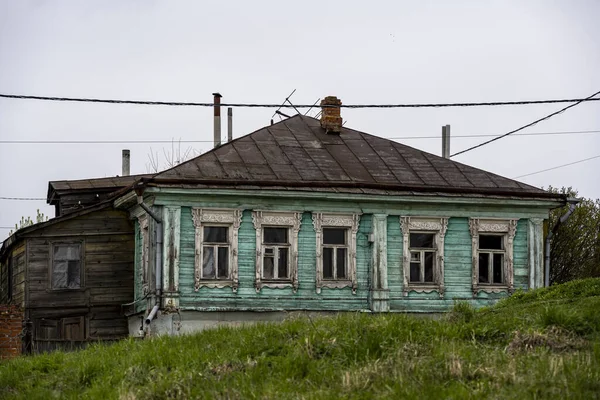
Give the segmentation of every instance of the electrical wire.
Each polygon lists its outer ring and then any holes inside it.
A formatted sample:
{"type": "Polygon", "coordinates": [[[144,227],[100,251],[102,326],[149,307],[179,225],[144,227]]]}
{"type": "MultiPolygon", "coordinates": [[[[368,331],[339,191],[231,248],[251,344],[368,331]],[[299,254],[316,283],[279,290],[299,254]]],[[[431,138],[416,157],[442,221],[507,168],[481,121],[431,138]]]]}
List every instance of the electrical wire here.
{"type": "MultiPolygon", "coordinates": [[[[503,138],[541,122],[559,114],[586,101],[592,100],[596,95],[600,94],[600,90],[584,99],[581,99],[570,105],[539,119],[536,120],[528,124],[504,134],[496,137],[492,139],[453,154],[448,157],[453,157],[467,152],[478,148],[503,138]]],[[[594,100],[600,100],[599,98],[594,100]]]]}
{"type": "Polygon", "coordinates": [[[46,200],[46,198],[42,198],[26,197],[1,197],[0,195],[0,200],[18,200],[22,201],[29,200],[35,201],[40,200],[46,200]]]}
{"type": "Polygon", "coordinates": [[[573,162],[557,166],[526,174],[515,177],[512,179],[516,179],[525,177],[553,170],[585,162],[593,159],[600,158],[600,154],[595,156],[591,157],[573,162]]]}
{"type": "MultiPolygon", "coordinates": [[[[0,144],[145,144],[196,143],[213,143],[213,140],[0,140],[0,144]]],[[[583,130],[581,131],[568,131],[542,132],[522,133],[514,136],[530,136],[553,135],[590,134],[588,133],[600,133],[600,130],[583,130]]],[[[383,139],[396,140],[440,139],[442,136],[400,136],[396,137],[388,137],[383,139]]],[[[490,137],[498,136],[494,134],[471,134],[469,135],[458,135],[452,136],[452,139],[463,138],[490,137]]]]}
{"type": "MultiPolygon", "coordinates": [[[[582,102],[589,101],[598,101],[600,98],[591,98],[593,96],[583,99],[557,99],[513,101],[477,102],[453,103],[388,104],[356,104],[326,105],[320,106],[326,108],[351,108],[355,109],[378,108],[432,108],[455,107],[505,106],[543,104],[582,102]]],[[[214,107],[214,103],[184,102],[150,101],[88,98],[57,97],[49,96],[18,95],[13,94],[0,94],[0,98],[50,101],[69,102],[97,103],[118,104],[150,105],[157,106],[182,106],[205,107],[214,107]]],[[[313,108],[312,104],[293,105],[287,104],[232,103],[222,103],[219,105],[223,107],[258,108],[313,108]]]]}

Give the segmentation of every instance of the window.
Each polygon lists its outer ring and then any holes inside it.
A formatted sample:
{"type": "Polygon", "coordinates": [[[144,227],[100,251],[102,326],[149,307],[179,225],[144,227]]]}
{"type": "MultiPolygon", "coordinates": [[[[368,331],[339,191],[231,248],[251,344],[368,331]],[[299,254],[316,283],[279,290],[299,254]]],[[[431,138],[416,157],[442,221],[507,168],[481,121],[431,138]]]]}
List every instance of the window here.
{"type": "Polygon", "coordinates": [[[35,325],[35,336],[36,340],[44,340],[49,341],[53,340],[74,341],[86,340],[85,317],[83,316],[73,316],[75,317],[55,318],[50,319],[46,318],[37,319],[35,325]]]}
{"type": "Polygon", "coordinates": [[[442,298],[444,294],[444,241],[448,223],[448,218],[412,217],[400,217],[400,223],[403,236],[403,272],[404,278],[403,293],[405,297],[410,292],[430,292],[437,291],[442,298]]]}
{"type": "Polygon", "coordinates": [[[295,212],[253,211],[253,221],[256,232],[256,246],[257,250],[255,288],[258,293],[263,287],[283,288],[290,287],[296,292],[298,286],[297,260],[298,244],[298,233],[300,228],[302,213],[295,212]]]}
{"type": "Polygon", "coordinates": [[[192,215],[195,231],[195,246],[196,250],[195,263],[195,291],[203,287],[231,287],[235,293],[239,285],[237,260],[238,238],[238,233],[242,218],[242,210],[213,209],[193,208],[192,215]]]}
{"type": "Polygon", "coordinates": [[[503,220],[470,218],[469,224],[472,241],[473,265],[473,277],[472,286],[474,295],[481,291],[492,292],[513,291],[513,241],[516,233],[517,219],[503,220]]]}
{"type": "Polygon", "coordinates": [[[357,289],[356,266],[356,239],[360,218],[360,214],[335,214],[313,213],[313,225],[316,233],[317,257],[317,276],[316,289],[319,294],[323,287],[332,288],[341,288],[350,287],[355,295],[357,289]]]}
{"type": "Polygon", "coordinates": [[[78,289],[82,287],[81,243],[53,244],[52,249],[52,260],[51,283],[52,289],[78,289]]]}

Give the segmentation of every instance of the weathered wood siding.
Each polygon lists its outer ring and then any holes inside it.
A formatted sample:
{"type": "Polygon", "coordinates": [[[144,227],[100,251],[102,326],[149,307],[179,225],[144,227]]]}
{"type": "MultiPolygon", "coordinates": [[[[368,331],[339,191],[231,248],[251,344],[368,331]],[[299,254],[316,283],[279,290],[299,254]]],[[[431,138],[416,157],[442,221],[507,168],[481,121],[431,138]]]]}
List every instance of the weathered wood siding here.
{"type": "Polygon", "coordinates": [[[277,289],[264,287],[258,294],[254,287],[255,278],[256,238],[250,210],[244,211],[239,232],[239,252],[238,259],[240,284],[236,294],[229,288],[201,288],[196,292],[194,288],[194,229],[190,207],[183,207],[181,213],[181,255],[179,272],[180,304],[181,309],[214,310],[359,310],[367,309],[368,287],[368,274],[371,256],[368,241],[371,223],[370,216],[362,216],[357,237],[358,254],[357,259],[357,272],[359,287],[357,294],[352,294],[351,288],[335,289],[324,288],[321,294],[316,294],[316,238],[312,223],[311,213],[304,212],[299,234],[299,255],[298,266],[299,290],[294,294],[291,288],[277,289]]]}
{"type": "Polygon", "coordinates": [[[59,321],[63,324],[74,323],[67,318],[83,317],[85,326],[85,339],[96,339],[120,337],[126,336],[128,332],[127,322],[122,312],[121,305],[132,301],[133,297],[134,232],[132,223],[125,212],[110,210],[101,210],[52,225],[33,232],[27,237],[28,275],[28,307],[29,317],[34,323],[34,329],[39,329],[39,321],[48,320],[49,328],[53,321],[59,321]],[[52,243],[77,242],[82,244],[82,261],[83,275],[80,289],[56,290],[51,289],[50,272],[52,260],[51,255],[52,243]]]}
{"type": "Polygon", "coordinates": [[[0,304],[14,304],[24,308],[25,302],[25,280],[26,272],[25,268],[26,258],[24,241],[19,241],[11,250],[5,261],[0,266],[1,270],[0,275],[0,283],[1,287],[0,298],[0,304]]]}

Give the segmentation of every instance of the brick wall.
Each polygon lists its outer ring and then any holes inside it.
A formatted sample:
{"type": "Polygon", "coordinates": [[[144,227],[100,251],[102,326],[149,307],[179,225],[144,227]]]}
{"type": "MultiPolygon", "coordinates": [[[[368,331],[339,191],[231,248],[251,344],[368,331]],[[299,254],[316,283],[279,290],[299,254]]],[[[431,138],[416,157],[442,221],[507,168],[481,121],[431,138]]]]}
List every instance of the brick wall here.
{"type": "Polygon", "coordinates": [[[21,308],[15,305],[0,305],[0,359],[6,359],[13,358],[21,354],[22,350],[22,341],[21,334],[23,327],[23,312],[21,308]]]}

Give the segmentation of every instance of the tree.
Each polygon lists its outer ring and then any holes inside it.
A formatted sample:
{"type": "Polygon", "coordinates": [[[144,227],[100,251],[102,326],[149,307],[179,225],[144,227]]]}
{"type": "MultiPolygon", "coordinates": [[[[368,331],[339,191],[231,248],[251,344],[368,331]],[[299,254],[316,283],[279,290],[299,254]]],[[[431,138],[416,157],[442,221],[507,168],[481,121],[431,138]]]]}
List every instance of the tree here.
{"type": "MultiPolygon", "coordinates": [[[[577,206],[568,220],[560,226],[552,239],[551,246],[551,265],[550,278],[551,284],[562,283],[575,279],[591,277],[600,277],[600,199],[595,200],[584,198],[577,206]]],[[[549,220],[548,229],[552,230],[560,217],[568,211],[568,205],[551,211],[549,220]]],[[[566,194],[570,197],[578,197],[578,192],[570,187],[560,189],[549,187],[549,192],[566,194]]]]}
{"type": "Polygon", "coordinates": [[[9,237],[10,236],[16,231],[20,229],[34,224],[34,223],[38,223],[47,221],[48,217],[43,214],[38,208],[37,211],[36,220],[35,222],[30,218],[32,217],[22,217],[18,224],[15,224],[15,228],[14,232],[12,229],[9,233],[9,237]]]}
{"type": "Polygon", "coordinates": [[[154,152],[151,147],[148,157],[149,161],[146,165],[147,172],[152,173],[157,173],[163,170],[171,168],[179,164],[197,156],[202,152],[189,147],[182,151],[180,140],[177,144],[177,148],[174,140],[172,140],[170,153],[164,148],[162,149],[164,160],[162,168],[160,167],[159,152],[154,152]]]}

